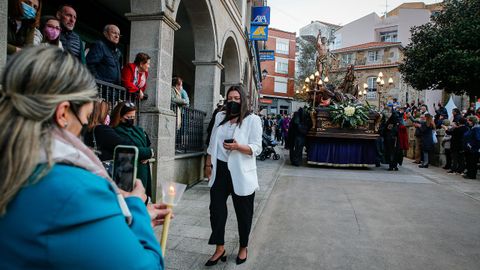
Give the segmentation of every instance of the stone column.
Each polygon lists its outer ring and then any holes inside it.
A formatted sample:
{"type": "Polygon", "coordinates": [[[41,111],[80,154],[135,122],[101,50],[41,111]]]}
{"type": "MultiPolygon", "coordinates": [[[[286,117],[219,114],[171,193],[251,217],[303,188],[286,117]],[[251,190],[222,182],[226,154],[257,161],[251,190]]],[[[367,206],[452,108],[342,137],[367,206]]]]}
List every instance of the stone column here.
{"type": "Polygon", "coordinates": [[[222,64],[217,61],[206,62],[200,61],[195,61],[193,62],[196,67],[195,75],[195,79],[194,108],[206,112],[207,114],[204,125],[205,129],[205,132],[211,117],[214,109],[219,100],[220,91],[221,71],[224,68],[222,64]]]}
{"type": "Polygon", "coordinates": [[[2,70],[6,63],[7,32],[7,24],[8,12],[7,1],[0,1],[0,25],[3,27],[0,27],[0,39],[0,71],[2,70]]]}
{"type": "Polygon", "coordinates": [[[153,171],[153,179],[157,201],[161,196],[161,190],[160,181],[174,181],[174,173],[175,139],[175,123],[176,119],[174,113],[170,110],[171,96],[171,83],[173,64],[173,55],[174,31],[178,30],[180,27],[171,16],[161,11],[161,0],[145,2],[146,1],[132,1],[132,13],[126,14],[127,18],[131,21],[131,33],[130,50],[131,62],[138,52],[144,52],[151,56],[151,63],[147,85],[146,93],[148,94],[148,100],[141,102],[140,109],[141,115],[140,120],[140,124],[145,130],[149,136],[155,151],[156,162],[153,171]]]}

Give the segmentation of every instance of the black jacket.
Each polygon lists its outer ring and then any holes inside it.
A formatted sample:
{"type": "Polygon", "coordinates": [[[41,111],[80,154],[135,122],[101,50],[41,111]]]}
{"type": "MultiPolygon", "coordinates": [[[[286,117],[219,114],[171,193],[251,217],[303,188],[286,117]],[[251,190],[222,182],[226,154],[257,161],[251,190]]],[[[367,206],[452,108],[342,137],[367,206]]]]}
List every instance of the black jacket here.
{"type": "Polygon", "coordinates": [[[120,85],[121,81],[121,61],[122,55],[116,45],[104,38],[100,40],[93,44],[86,58],[87,65],[89,69],[95,77],[95,78],[100,80],[118,85],[120,85]]]}
{"type": "Polygon", "coordinates": [[[118,145],[131,145],[130,140],[123,138],[115,132],[115,130],[109,126],[103,125],[98,125],[93,129],[85,134],[84,140],[86,145],[94,148],[93,137],[93,130],[95,133],[95,137],[97,146],[97,150],[101,153],[97,153],[101,161],[109,160],[113,160],[113,156],[114,148],[118,145]]]}
{"type": "Polygon", "coordinates": [[[447,134],[452,136],[451,141],[451,149],[455,151],[463,151],[463,144],[464,134],[468,131],[468,127],[464,125],[463,126],[459,126],[452,129],[446,131],[447,134]]]}
{"type": "Polygon", "coordinates": [[[83,44],[79,35],[76,33],[67,29],[62,27],[62,31],[60,35],[60,40],[64,49],[79,59],[81,62],[85,64],[86,59],[85,58],[85,53],[83,44]]]}

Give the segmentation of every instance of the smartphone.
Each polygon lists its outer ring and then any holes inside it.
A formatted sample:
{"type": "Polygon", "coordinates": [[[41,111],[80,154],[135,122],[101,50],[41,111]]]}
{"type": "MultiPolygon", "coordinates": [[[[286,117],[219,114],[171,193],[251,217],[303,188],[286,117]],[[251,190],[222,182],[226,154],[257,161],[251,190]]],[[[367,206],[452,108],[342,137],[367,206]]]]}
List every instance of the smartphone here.
{"type": "Polygon", "coordinates": [[[224,143],[233,143],[234,141],[234,139],[226,139],[225,138],[224,143]]]}
{"type": "Polygon", "coordinates": [[[138,152],[138,148],[134,146],[119,145],[114,148],[113,173],[113,179],[119,188],[125,191],[129,192],[133,190],[134,184],[136,178],[137,172],[138,152]]]}

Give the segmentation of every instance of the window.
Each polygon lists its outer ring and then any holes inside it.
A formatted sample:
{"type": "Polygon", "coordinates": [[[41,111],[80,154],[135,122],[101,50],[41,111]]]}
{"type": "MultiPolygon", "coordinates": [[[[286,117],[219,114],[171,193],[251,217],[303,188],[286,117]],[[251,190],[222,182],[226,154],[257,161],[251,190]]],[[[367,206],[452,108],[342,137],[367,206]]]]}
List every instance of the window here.
{"type": "Polygon", "coordinates": [[[398,38],[397,31],[392,31],[390,32],[381,32],[380,35],[380,41],[383,42],[397,42],[398,40],[398,38]]]}
{"type": "Polygon", "coordinates": [[[342,56],[342,60],[340,64],[341,67],[345,67],[349,65],[349,64],[353,64],[353,54],[343,54],[342,56]]]}
{"type": "Polygon", "coordinates": [[[377,77],[368,77],[367,80],[368,87],[367,92],[367,99],[376,99],[377,97],[376,81],[377,77]]]}
{"type": "Polygon", "coordinates": [[[368,62],[373,63],[378,62],[380,59],[380,51],[368,51],[368,62]]]}
{"type": "Polygon", "coordinates": [[[280,54],[284,54],[288,55],[289,53],[289,40],[285,39],[281,39],[277,38],[276,41],[276,52],[280,54]]]}
{"type": "Polygon", "coordinates": [[[279,93],[287,93],[287,88],[288,80],[287,78],[279,77],[275,77],[274,92],[279,93]]]}
{"type": "Polygon", "coordinates": [[[280,106],[280,112],[278,112],[282,115],[284,115],[288,114],[288,108],[290,107],[286,106],[280,106]]]}
{"type": "Polygon", "coordinates": [[[288,59],[281,58],[277,58],[276,56],[275,67],[275,72],[278,73],[284,74],[288,74],[288,59]]]}

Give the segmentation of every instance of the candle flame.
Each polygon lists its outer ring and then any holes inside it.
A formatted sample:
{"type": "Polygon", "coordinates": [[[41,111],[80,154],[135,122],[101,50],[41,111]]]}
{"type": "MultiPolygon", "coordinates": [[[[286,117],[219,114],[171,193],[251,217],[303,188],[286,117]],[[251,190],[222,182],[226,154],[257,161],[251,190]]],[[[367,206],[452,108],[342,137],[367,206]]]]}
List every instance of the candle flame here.
{"type": "Polygon", "coordinates": [[[174,186],[170,186],[169,189],[169,194],[173,196],[175,195],[175,190],[174,186]]]}

